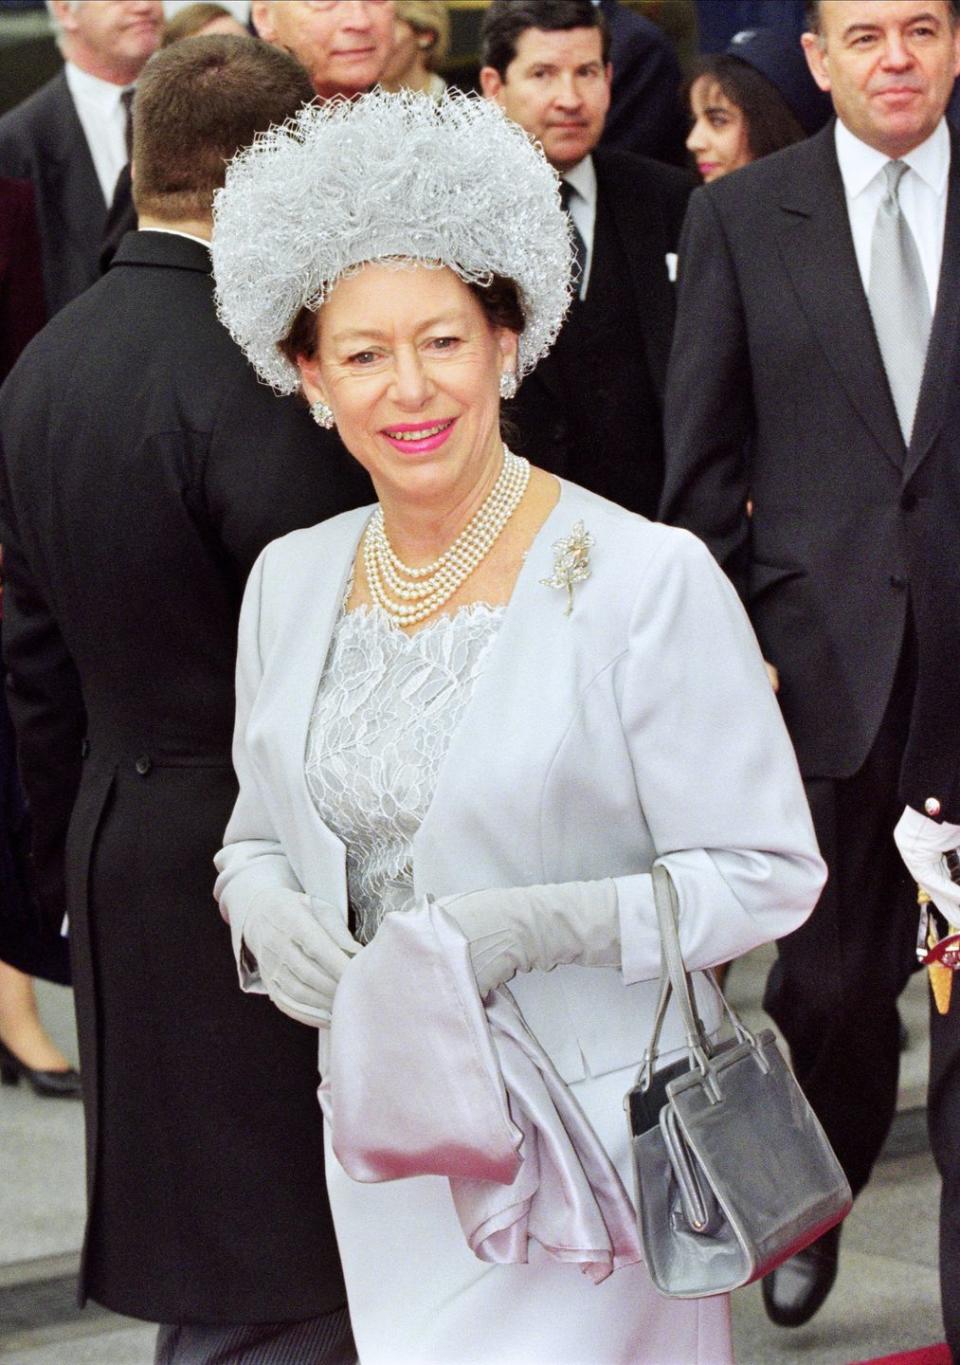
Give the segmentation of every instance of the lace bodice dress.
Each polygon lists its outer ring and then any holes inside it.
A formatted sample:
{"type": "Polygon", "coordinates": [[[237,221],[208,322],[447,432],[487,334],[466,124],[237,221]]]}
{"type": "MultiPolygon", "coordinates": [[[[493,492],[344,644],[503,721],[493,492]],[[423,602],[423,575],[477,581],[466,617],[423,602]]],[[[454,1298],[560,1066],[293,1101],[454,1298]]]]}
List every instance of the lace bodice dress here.
{"type": "Polygon", "coordinates": [[[486,661],[506,609],[476,604],[435,620],[410,636],[395,627],[380,608],[363,608],[342,614],[335,628],[313,708],[305,757],[307,785],[320,817],[346,844],[348,889],[356,936],[362,943],[371,940],[384,914],[409,902],[413,881],[413,840],[431,803],[441,764],[486,661]]]}

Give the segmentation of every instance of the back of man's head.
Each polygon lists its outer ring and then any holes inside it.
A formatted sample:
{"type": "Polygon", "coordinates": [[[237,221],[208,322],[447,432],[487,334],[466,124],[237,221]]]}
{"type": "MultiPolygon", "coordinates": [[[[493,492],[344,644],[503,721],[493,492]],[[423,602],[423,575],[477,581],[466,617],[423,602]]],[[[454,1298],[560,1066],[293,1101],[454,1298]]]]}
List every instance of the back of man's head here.
{"type": "Polygon", "coordinates": [[[517,54],[517,44],[523,33],[531,28],[549,32],[560,32],[585,28],[598,28],[602,36],[602,59],[605,64],[609,60],[610,44],[609,31],[600,9],[589,0],[493,0],[484,15],[481,30],[481,67],[493,67],[503,80],[507,80],[507,69],[517,54]]]}
{"type": "Polygon", "coordinates": [[[224,184],[226,165],[238,150],[251,144],[257,133],[290,117],[314,96],[307,73],[291,56],[267,44],[247,38],[222,35],[197,37],[159,51],[146,66],[138,83],[134,105],[133,196],[139,216],[171,222],[210,219],[214,192],[224,184]]]}

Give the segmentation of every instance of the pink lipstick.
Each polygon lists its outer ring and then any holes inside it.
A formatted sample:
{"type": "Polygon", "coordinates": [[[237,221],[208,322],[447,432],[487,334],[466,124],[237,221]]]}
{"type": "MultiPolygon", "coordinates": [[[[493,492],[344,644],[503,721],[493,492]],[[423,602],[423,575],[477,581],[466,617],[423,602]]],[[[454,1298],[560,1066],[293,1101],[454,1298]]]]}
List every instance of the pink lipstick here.
{"type": "Polygon", "coordinates": [[[399,424],[383,429],[381,433],[394,449],[403,454],[417,454],[434,452],[448,440],[456,419],[448,419],[443,421],[411,424],[399,424]]]}

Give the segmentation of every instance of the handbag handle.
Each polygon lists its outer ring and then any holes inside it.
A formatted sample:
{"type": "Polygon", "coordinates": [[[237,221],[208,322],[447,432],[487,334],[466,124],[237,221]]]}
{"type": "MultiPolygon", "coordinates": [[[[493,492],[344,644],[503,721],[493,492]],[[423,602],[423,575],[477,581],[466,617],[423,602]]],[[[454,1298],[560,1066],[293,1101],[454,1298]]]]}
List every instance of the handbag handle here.
{"type": "MultiPolygon", "coordinates": [[[[696,1010],[691,978],[683,961],[678,928],[679,903],[675,886],[668,869],[660,863],[653,865],[651,873],[654,899],[661,942],[661,985],[650,1042],[644,1052],[638,1083],[643,1090],[648,1089],[652,1079],[654,1063],[657,1057],[659,1040],[671,994],[675,996],[680,1010],[691,1067],[707,1074],[711,1047],[702,1022],[696,1010]]],[[[712,971],[704,972],[717,994],[724,1012],[741,1042],[749,1042],[756,1050],[757,1041],[726,999],[712,971]]]]}

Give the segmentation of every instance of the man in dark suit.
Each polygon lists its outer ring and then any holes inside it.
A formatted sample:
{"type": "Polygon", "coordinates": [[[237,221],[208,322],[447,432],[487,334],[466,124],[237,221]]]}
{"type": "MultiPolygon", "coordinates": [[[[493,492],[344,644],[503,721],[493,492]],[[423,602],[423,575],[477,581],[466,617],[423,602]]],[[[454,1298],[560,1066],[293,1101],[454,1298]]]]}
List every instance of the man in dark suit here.
{"type": "Polygon", "coordinates": [[[118,177],[128,159],[129,102],[138,73],[159,44],[164,19],[161,0],[50,0],[49,8],[58,28],[58,40],[65,59],[65,69],[27,100],[0,118],[0,174],[33,181],[43,254],[44,283],[49,317],[98,279],[101,244],[118,177]]]}
{"type": "Polygon", "coordinates": [[[6,660],[22,767],[34,821],[34,865],[44,915],[54,931],[69,916],[86,1114],[89,1212],[80,1292],[117,1311],[162,1323],[157,1360],[354,1361],[343,1288],[325,1190],[314,1033],[239,989],[228,935],[212,903],[212,863],[237,791],[230,758],[236,626],[246,573],[267,540],[370,499],[369,484],[336,441],[316,428],[300,401],[277,398],[260,383],[216,317],[208,247],[213,191],[224,181],[225,161],[259,131],[292,115],[312,94],[306,74],[287,54],[245,38],[203,37],[159,52],[141,76],[135,110],[135,190],[142,230],[127,236],[107,276],[61,312],[27,348],[0,397],[1,527],[7,558],[6,660]]]}
{"type": "MultiPolygon", "coordinates": [[[[740,586],[768,660],[799,757],[830,881],[806,926],[782,942],[765,1001],[788,1040],[798,1075],[857,1193],[864,1186],[893,1119],[898,1078],[898,996],[911,970],[916,927],[914,895],[889,835],[899,813],[897,790],[915,685],[916,655],[907,537],[918,504],[910,479],[938,435],[960,317],[960,153],[943,116],[960,58],[958,12],[949,0],[823,0],[812,6],[804,45],[814,77],[832,96],[838,119],[816,137],[707,186],[692,198],[681,247],[679,308],[667,394],[667,468],[662,517],[702,534],[740,586]]],[[[798,1325],[816,1312],[834,1282],[838,1233],[776,1270],[763,1284],[768,1314],[783,1325],[798,1325]]]]}
{"type": "MultiPolygon", "coordinates": [[[[960,346],[951,357],[941,357],[946,373],[941,387],[948,401],[942,425],[928,450],[916,454],[907,477],[908,490],[918,501],[908,529],[907,552],[917,644],[917,679],[900,782],[900,798],[906,805],[896,830],[897,843],[913,878],[930,893],[938,936],[960,934],[960,889],[944,862],[944,855],[960,848],[960,514],[960,393],[956,381],[960,359],[960,346]]],[[[930,999],[930,1078],[927,1113],[931,1147],[942,1181],[939,1233],[941,1297],[947,1340],[955,1360],[960,1360],[960,1102],[960,982],[955,972],[944,1012],[930,999]]]]}
{"type": "Polygon", "coordinates": [[[625,152],[597,149],[610,99],[609,37],[601,12],[587,0],[493,0],[482,25],[482,90],[541,144],[548,159],[562,177],[562,194],[573,224],[582,272],[577,293],[554,350],[524,382],[508,415],[519,430],[518,451],[544,467],[647,516],[655,515],[663,469],[662,404],[674,311],[671,269],[692,181],[684,172],[625,152]]]}

